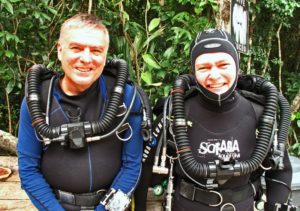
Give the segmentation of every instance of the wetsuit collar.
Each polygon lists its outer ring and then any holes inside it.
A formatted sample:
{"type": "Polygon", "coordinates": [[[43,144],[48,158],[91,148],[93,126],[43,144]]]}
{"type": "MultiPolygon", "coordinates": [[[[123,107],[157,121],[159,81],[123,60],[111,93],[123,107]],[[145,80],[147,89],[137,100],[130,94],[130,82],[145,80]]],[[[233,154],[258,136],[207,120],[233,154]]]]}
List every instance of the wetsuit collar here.
{"type": "Polygon", "coordinates": [[[197,87],[199,99],[201,102],[201,104],[209,110],[215,111],[218,112],[224,112],[229,110],[233,108],[238,102],[239,97],[236,91],[234,90],[227,98],[223,100],[218,102],[218,101],[211,100],[204,96],[200,89],[197,87]]]}

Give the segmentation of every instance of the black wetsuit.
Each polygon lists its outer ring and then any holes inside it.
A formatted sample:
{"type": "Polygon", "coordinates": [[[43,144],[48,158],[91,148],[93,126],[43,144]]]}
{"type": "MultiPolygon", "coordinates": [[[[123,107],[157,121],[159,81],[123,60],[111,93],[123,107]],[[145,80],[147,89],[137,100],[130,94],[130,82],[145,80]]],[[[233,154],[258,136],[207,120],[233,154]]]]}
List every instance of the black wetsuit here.
{"type": "MultiPolygon", "coordinates": [[[[70,203],[59,202],[54,194],[59,190],[79,194],[93,193],[93,192],[105,189],[113,188],[129,194],[134,190],[139,179],[140,171],[140,162],[142,155],[142,145],[141,126],[142,116],[140,113],[141,101],[137,94],[133,100],[133,96],[134,87],[130,84],[125,84],[123,101],[128,109],[131,100],[134,101],[131,112],[127,118],[127,122],[132,126],[132,130],[127,130],[120,134],[120,137],[132,137],[127,141],[121,142],[114,133],[111,135],[98,141],[86,143],[86,146],[80,149],[72,149],[68,147],[60,146],[60,143],[54,143],[44,146],[37,139],[36,134],[32,126],[27,107],[26,102],[23,101],[21,113],[21,123],[19,133],[18,153],[19,155],[19,169],[22,186],[26,191],[34,204],[39,210],[80,210],[80,207],[70,203]]],[[[103,117],[115,79],[114,77],[106,76],[101,76],[92,86],[77,96],[67,96],[61,90],[57,80],[53,87],[51,104],[49,115],[49,121],[52,126],[75,122],[90,121],[97,121],[103,117]]],[[[106,133],[112,130],[120,121],[124,116],[114,118],[112,125],[108,128],[106,133]]],[[[96,210],[105,210],[98,200],[93,206],[97,206],[96,210]]],[[[44,83],[40,90],[48,90],[49,85],[44,83]]],[[[48,100],[45,100],[44,106],[48,100]]]]}
{"type": "MultiPolygon", "coordinates": [[[[256,142],[256,130],[258,122],[257,116],[261,114],[263,108],[260,105],[258,113],[254,109],[253,104],[248,100],[235,91],[229,98],[222,102],[221,106],[212,104],[201,97],[199,93],[193,94],[185,100],[185,104],[186,120],[192,122],[192,127],[188,127],[188,134],[191,148],[196,161],[203,163],[216,160],[222,160],[230,158],[240,161],[246,160],[250,158],[253,152],[256,142]]],[[[175,164],[175,170],[174,174],[175,180],[175,190],[172,211],[200,210],[204,211],[208,210],[215,211],[219,210],[227,201],[223,202],[220,206],[212,207],[204,203],[187,199],[180,194],[180,183],[184,178],[184,181],[197,186],[202,189],[204,188],[197,184],[184,174],[177,160],[175,164]]],[[[271,194],[267,194],[269,202],[276,203],[284,203],[288,196],[289,190],[284,186],[274,182],[267,181],[267,187],[272,188],[271,194]],[[276,189],[277,192],[272,192],[276,189]]],[[[244,176],[232,177],[218,187],[216,191],[223,189],[235,189],[234,190],[250,185],[250,175],[244,176]]],[[[287,153],[284,160],[285,168],[283,171],[269,171],[265,174],[269,177],[278,179],[290,185],[291,177],[291,168],[287,153]]],[[[237,211],[249,211],[253,210],[254,192],[251,187],[249,196],[234,204],[237,211]]],[[[146,179],[150,173],[150,168],[144,171],[145,183],[140,186],[147,184],[146,179]]],[[[205,184],[207,181],[203,178],[199,183],[205,184]]],[[[154,162],[151,157],[147,163],[154,162]]],[[[137,191],[142,193],[142,186],[137,191]]],[[[161,130],[157,137],[161,136],[162,130],[161,130]]],[[[138,199],[143,197],[138,195],[138,199]]],[[[230,206],[225,208],[230,210],[230,206]]],[[[152,156],[155,154],[152,151],[152,156]]],[[[143,210],[138,208],[137,210],[143,210]]],[[[269,189],[267,192],[270,193],[269,189]]]]}
{"type": "MultiPolygon", "coordinates": [[[[186,100],[185,106],[187,121],[192,121],[192,127],[187,129],[193,154],[197,161],[203,163],[216,160],[223,160],[231,158],[236,160],[243,161],[249,159],[253,152],[255,145],[256,118],[254,110],[250,102],[236,92],[220,106],[218,105],[213,105],[206,102],[198,95],[192,97],[186,100]]],[[[173,210],[219,210],[219,207],[214,208],[198,202],[186,199],[179,194],[179,183],[181,178],[189,179],[182,171],[178,164],[176,166],[175,171],[176,173],[175,198],[173,210]]],[[[250,177],[250,175],[247,176],[235,177],[230,178],[225,184],[219,186],[219,189],[224,189],[229,188],[233,189],[239,187],[247,185],[250,177]]],[[[253,198],[249,198],[235,205],[238,210],[248,211],[253,209],[253,198]]],[[[206,180],[198,181],[205,185],[206,180]]]]}

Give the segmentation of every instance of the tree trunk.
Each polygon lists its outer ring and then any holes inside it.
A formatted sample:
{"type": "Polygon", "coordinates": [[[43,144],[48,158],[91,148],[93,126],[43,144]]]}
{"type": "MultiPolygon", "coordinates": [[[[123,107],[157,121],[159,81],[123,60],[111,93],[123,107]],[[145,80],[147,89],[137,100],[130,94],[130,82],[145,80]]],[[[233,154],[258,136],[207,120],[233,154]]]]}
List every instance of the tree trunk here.
{"type": "Polygon", "coordinates": [[[291,107],[291,112],[294,113],[292,112],[297,112],[299,110],[300,104],[300,90],[299,88],[298,92],[292,102],[291,107]]]}
{"type": "Polygon", "coordinates": [[[230,2],[232,1],[228,0],[220,0],[219,2],[218,0],[219,8],[219,13],[216,19],[217,24],[217,28],[224,30],[229,33],[230,33],[230,26],[231,28],[230,21],[230,2]]]}
{"type": "Polygon", "coordinates": [[[0,130],[0,149],[2,149],[8,152],[13,155],[15,155],[17,154],[16,151],[17,138],[12,135],[11,134],[4,131],[0,130]]]}

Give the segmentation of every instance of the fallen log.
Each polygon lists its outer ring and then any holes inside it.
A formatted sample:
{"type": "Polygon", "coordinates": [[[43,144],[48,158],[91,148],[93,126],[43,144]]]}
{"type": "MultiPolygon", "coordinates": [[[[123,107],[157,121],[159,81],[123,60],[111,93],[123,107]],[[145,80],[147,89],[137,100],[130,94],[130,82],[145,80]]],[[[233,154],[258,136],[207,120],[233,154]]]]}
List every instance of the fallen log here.
{"type": "Polygon", "coordinates": [[[0,130],[0,149],[1,149],[7,152],[12,155],[16,155],[17,154],[16,151],[17,138],[9,133],[8,133],[4,131],[0,130]]]}

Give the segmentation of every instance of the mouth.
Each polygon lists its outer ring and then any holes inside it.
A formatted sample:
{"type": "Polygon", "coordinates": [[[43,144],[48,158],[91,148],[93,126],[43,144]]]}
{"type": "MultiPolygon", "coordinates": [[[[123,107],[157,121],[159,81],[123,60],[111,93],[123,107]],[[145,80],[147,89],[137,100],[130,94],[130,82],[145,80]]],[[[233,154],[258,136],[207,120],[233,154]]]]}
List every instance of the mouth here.
{"type": "Polygon", "coordinates": [[[216,83],[214,84],[209,84],[208,83],[207,88],[216,89],[222,88],[222,87],[226,85],[226,83],[216,83]]]}
{"type": "Polygon", "coordinates": [[[74,68],[80,72],[85,72],[83,73],[87,72],[90,72],[94,69],[90,68],[76,67],[78,68],[74,68]]]}

